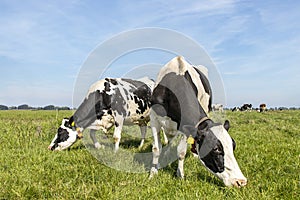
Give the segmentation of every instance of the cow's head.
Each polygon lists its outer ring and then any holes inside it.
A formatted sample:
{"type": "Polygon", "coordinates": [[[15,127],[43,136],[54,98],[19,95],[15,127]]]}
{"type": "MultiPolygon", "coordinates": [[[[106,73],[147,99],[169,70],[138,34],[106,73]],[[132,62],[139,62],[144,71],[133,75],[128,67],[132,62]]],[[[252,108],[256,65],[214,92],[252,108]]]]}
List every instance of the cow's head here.
{"type": "Polygon", "coordinates": [[[48,147],[49,150],[63,150],[68,148],[75,143],[78,137],[78,133],[75,129],[75,127],[70,124],[68,118],[67,120],[66,118],[62,120],[62,123],[58,129],[56,134],[54,138],[48,147]]]}
{"type": "MultiPolygon", "coordinates": [[[[226,186],[234,186],[239,187],[247,185],[247,180],[242,173],[234,156],[233,152],[236,146],[235,142],[228,133],[229,125],[229,121],[225,121],[224,125],[218,123],[214,123],[212,120],[208,119],[199,124],[194,130],[193,135],[195,141],[197,153],[200,160],[203,165],[211,172],[223,181],[226,186]]],[[[190,133],[192,133],[190,129],[190,133]]]]}

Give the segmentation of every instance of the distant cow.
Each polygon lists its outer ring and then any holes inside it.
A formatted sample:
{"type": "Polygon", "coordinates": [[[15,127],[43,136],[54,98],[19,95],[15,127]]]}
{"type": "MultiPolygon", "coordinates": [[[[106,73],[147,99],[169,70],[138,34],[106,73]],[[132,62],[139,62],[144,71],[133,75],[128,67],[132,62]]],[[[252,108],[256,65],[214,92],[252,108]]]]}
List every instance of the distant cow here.
{"type": "Polygon", "coordinates": [[[81,137],[82,131],[87,128],[91,130],[91,134],[90,135],[96,148],[100,146],[95,137],[95,130],[101,129],[106,132],[113,126],[115,127],[113,136],[115,140],[115,151],[118,150],[121,137],[121,132],[123,125],[131,125],[135,124],[140,126],[142,138],[140,145],[140,148],[143,144],[146,133],[147,124],[149,121],[150,103],[151,93],[155,82],[147,78],[144,78],[140,80],[135,80],[120,78],[113,79],[111,78],[106,78],[97,82],[91,86],[86,97],[74,114],[70,119],[64,119],[55,136],[48,148],[52,150],[62,150],[67,148],[74,144],[77,139],[81,137]]]}
{"type": "Polygon", "coordinates": [[[260,104],[259,109],[260,112],[262,112],[266,111],[266,104],[262,103],[264,104],[260,104]]]}
{"type": "Polygon", "coordinates": [[[251,111],[252,109],[252,104],[243,104],[243,106],[241,106],[240,111],[251,111]]]}
{"type": "Polygon", "coordinates": [[[211,172],[223,181],[226,186],[234,185],[238,187],[246,185],[247,180],[242,173],[233,154],[235,144],[228,133],[229,125],[227,120],[224,125],[215,122],[208,118],[206,110],[208,110],[210,96],[207,89],[210,85],[208,79],[198,70],[185,61],[184,57],[175,57],[160,70],[152,96],[151,101],[150,123],[154,140],[152,151],[153,151],[153,166],[150,172],[150,177],[153,177],[158,171],[160,153],[162,148],[159,137],[159,132],[163,126],[167,136],[171,139],[181,134],[181,139],[177,148],[178,164],[177,175],[182,178],[184,177],[184,160],[187,148],[187,138],[192,136],[196,144],[196,148],[200,162],[211,172]]]}
{"type": "Polygon", "coordinates": [[[219,111],[223,112],[223,105],[221,104],[213,104],[212,107],[212,111],[219,111]]]}

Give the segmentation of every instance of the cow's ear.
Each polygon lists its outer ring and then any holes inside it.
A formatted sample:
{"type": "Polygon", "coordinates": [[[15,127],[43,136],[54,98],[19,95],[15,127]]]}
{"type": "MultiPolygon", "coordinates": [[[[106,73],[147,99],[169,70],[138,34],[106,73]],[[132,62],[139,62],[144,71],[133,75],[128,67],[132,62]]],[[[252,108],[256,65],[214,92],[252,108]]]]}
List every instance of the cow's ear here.
{"type": "Polygon", "coordinates": [[[225,120],[224,124],[224,128],[228,131],[230,127],[230,124],[228,120],[225,120]]]}
{"type": "Polygon", "coordinates": [[[196,138],[197,134],[197,130],[194,126],[188,125],[184,125],[183,127],[183,131],[186,136],[189,137],[190,135],[194,138],[196,138]]]}

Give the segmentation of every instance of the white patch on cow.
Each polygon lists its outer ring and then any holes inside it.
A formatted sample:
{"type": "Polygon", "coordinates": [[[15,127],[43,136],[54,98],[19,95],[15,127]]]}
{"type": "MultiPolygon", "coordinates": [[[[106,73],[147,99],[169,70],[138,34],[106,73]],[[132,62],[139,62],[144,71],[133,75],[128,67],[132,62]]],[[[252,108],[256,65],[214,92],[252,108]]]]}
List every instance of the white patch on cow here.
{"type": "Polygon", "coordinates": [[[149,77],[143,77],[136,80],[144,83],[149,87],[151,91],[153,91],[155,83],[154,84],[154,80],[153,82],[149,77]]]}
{"type": "Polygon", "coordinates": [[[220,126],[215,126],[211,128],[211,129],[214,134],[220,141],[223,147],[224,153],[225,153],[224,158],[225,171],[221,173],[213,173],[223,181],[226,186],[228,186],[235,185],[237,181],[243,180],[243,183],[246,184],[247,180],[243,174],[242,173],[235,158],[233,151],[233,146],[232,139],[228,133],[223,126],[224,125],[218,125],[220,126]]]}
{"type": "Polygon", "coordinates": [[[87,99],[89,95],[89,94],[98,90],[101,91],[103,91],[105,88],[104,83],[107,82],[107,81],[103,79],[104,80],[100,80],[91,85],[86,96],[87,99]]]}

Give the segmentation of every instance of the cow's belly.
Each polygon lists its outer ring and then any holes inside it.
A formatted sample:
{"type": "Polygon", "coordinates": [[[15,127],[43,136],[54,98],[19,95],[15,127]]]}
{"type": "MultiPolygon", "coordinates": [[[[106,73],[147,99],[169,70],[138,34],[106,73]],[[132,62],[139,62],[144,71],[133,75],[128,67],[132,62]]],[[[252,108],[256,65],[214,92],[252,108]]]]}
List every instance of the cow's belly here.
{"type": "Polygon", "coordinates": [[[114,126],[115,121],[114,120],[113,116],[111,115],[103,115],[101,119],[102,120],[94,120],[96,121],[92,123],[88,128],[88,129],[97,130],[101,130],[105,132],[105,133],[113,126],[114,126]]]}
{"type": "Polygon", "coordinates": [[[149,112],[150,112],[149,109],[147,110],[143,113],[139,114],[135,112],[136,113],[132,113],[128,116],[124,118],[124,125],[132,125],[136,124],[140,125],[144,124],[145,125],[150,121],[149,112]]]}

